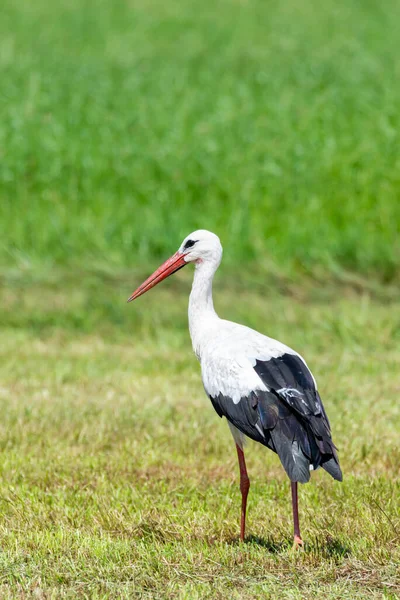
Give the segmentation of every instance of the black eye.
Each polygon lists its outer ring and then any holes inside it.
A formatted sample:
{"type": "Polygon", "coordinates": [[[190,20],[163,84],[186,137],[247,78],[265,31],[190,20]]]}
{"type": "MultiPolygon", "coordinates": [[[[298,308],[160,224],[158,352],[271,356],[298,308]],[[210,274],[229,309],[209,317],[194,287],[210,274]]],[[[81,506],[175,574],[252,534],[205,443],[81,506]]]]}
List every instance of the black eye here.
{"type": "Polygon", "coordinates": [[[183,250],[186,250],[192,247],[197,242],[193,240],[188,240],[185,244],[183,250]]]}

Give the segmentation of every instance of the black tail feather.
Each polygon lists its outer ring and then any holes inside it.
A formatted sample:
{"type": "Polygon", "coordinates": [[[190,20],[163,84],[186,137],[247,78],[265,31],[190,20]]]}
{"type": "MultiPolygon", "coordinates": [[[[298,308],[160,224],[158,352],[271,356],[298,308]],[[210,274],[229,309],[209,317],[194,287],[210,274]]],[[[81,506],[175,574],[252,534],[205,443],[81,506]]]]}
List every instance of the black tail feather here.
{"type": "Polygon", "coordinates": [[[329,473],[334,479],[338,481],[342,481],[343,479],[342,472],[340,468],[339,464],[334,457],[331,456],[328,460],[324,460],[324,458],[321,462],[321,467],[329,473]]]}
{"type": "MultiPolygon", "coordinates": [[[[293,439],[293,435],[288,429],[288,424],[286,419],[278,420],[276,427],[270,433],[275,449],[287,474],[292,481],[296,481],[302,483],[308,482],[310,478],[309,458],[305,455],[302,449],[303,444],[296,439],[293,439]]],[[[303,429],[303,435],[305,434],[303,429]]]]}

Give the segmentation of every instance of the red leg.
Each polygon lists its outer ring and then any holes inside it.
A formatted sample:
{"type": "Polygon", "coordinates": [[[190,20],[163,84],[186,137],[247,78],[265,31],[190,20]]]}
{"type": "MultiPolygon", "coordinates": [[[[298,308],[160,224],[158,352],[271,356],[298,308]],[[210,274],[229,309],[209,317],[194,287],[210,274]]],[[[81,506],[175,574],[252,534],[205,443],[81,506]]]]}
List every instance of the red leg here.
{"type": "Polygon", "coordinates": [[[294,542],[293,547],[296,548],[303,547],[303,541],[300,534],[299,520],[298,509],[298,486],[297,482],[291,482],[292,504],[293,513],[294,533],[294,542]]]}
{"type": "Polygon", "coordinates": [[[240,474],[240,488],[242,496],[241,518],[240,535],[240,540],[244,542],[245,532],[246,513],[247,499],[248,493],[250,486],[250,481],[247,472],[246,464],[243,450],[236,444],[237,453],[238,457],[240,474]]]}

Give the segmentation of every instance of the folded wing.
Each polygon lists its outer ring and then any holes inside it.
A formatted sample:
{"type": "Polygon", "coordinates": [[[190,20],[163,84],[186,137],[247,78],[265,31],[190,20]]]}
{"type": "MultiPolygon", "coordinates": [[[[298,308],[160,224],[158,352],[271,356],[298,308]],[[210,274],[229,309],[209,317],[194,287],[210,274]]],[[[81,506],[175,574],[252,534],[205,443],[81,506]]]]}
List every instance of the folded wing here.
{"type": "Polygon", "coordinates": [[[255,389],[235,402],[227,395],[220,393],[209,396],[216,411],[220,416],[224,416],[238,429],[250,438],[267,446],[277,453],[291,481],[307,482],[310,477],[310,470],[321,466],[336,479],[341,480],[342,476],[336,450],[332,440],[329,422],[316,387],[314,379],[303,359],[297,354],[283,353],[282,355],[264,360],[255,360],[254,369],[261,381],[260,389],[255,389]]]}

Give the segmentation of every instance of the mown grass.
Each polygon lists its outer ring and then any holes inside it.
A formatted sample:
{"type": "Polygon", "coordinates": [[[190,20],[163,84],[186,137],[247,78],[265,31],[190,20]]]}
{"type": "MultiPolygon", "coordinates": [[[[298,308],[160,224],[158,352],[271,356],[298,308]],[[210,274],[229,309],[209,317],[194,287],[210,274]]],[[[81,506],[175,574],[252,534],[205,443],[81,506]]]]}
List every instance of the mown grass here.
{"type": "Polygon", "coordinates": [[[398,299],[399,229],[399,68],[398,43],[399,2],[345,2],[209,1],[177,0],[24,2],[4,0],[0,8],[0,409],[0,598],[318,598],[397,598],[399,594],[399,427],[400,312],[398,299]],[[131,307],[124,300],[158,260],[174,251],[185,234],[199,227],[218,232],[227,251],[216,286],[219,312],[285,341],[303,353],[316,374],[332,424],[346,478],[341,486],[319,471],[301,491],[300,508],[306,552],[292,554],[289,486],[275,455],[250,443],[247,452],[251,480],[247,542],[238,543],[239,493],[235,452],[225,423],[218,419],[204,394],[187,332],[186,310],[189,270],[131,307]]]}
{"type": "Polygon", "coordinates": [[[248,539],[244,545],[238,541],[240,496],[234,447],[226,424],[217,417],[204,393],[186,329],[186,294],[190,273],[183,273],[131,306],[124,303],[137,281],[88,275],[77,280],[62,271],[55,277],[2,277],[0,291],[2,336],[0,370],[1,385],[0,464],[0,595],[5,598],[261,598],[397,598],[400,591],[399,425],[400,314],[398,300],[379,300],[343,289],[302,289],[303,297],[295,297],[266,288],[252,292],[238,284],[234,294],[220,277],[216,285],[216,306],[226,317],[240,320],[285,341],[303,353],[317,376],[339,450],[344,473],[342,485],[318,471],[300,493],[301,523],[307,549],[295,555],[291,549],[292,524],[288,481],[274,454],[250,442],[246,451],[252,484],[249,502],[248,539]]]}
{"type": "Polygon", "coordinates": [[[342,267],[390,280],[398,275],[400,206],[399,199],[399,56],[397,50],[400,4],[394,0],[381,3],[368,1],[282,2],[271,0],[196,2],[192,0],[88,1],[3,0],[0,21],[0,263],[32,267],[59,263],[125,266],[168,254],[188,232],[199,227],[215,230],[229,249],[229,260],[252,261],[291,273],[312,270],[319,264],[332,271],[342,267]]]}

